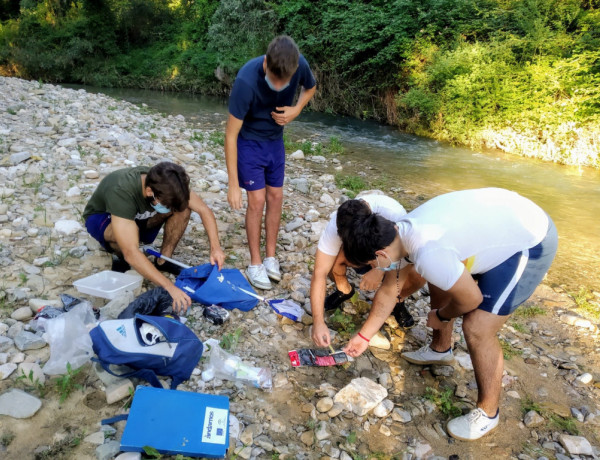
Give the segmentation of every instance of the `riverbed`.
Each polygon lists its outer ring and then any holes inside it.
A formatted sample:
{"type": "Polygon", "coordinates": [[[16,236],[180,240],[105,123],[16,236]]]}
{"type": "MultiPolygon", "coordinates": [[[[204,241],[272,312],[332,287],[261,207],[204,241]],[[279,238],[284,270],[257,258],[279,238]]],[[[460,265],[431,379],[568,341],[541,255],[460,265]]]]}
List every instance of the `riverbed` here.
{"type": "MultiPolygon", "coordinates": [[[[425,200],[448,191],[491,186],[511,189],[533,200],[546,210],[556,223],[560,239],[558,254],[546,281],[551,284],[564,286],[567,291],[576,291],[582,286],[600,292],[600,171],[589,168],[569,167],[492,151],[478,151],[400,132],[392,127],[346,117],[310,112],[305,112],[285,129],[293,140],[308,139],[318,142],[328,142],[333,135],[341,140],[345,150],[340,159],[343,164],[350,162],[339,174],[356,174],[360,169],[368,180],[378,179],[391,187],[409,190],[425,200]]],[[[99,92],[137,104],[146,104],[150,108],[166,114],[181,114],[204,129],[211,128],[223,130],[227,114],[226,99],[181,93],[165,93],[147,90],[82,87],[91,92],[99,92]]]]}

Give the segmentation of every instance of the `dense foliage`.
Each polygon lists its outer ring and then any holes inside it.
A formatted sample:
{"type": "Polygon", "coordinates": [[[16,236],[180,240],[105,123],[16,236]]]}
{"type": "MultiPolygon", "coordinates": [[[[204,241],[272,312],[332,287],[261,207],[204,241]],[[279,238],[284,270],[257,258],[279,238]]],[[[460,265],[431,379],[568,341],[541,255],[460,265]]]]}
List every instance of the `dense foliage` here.
{"type": "Polygon", "coordinates": [[[286,33],[294,37],[313,68],[320,84],[313,106],[318,110],[379,119],[409,131],[476,146],[484,145],[564,163],[600,166],[600,0],[271,0],[21,0],[19,9],[9,0],[0,0],[0,73],[50,81],[65,81],[110,86],[130,86],[227,94],[237,69],[249,58],[261,54],[274,34],[286,33]]]}

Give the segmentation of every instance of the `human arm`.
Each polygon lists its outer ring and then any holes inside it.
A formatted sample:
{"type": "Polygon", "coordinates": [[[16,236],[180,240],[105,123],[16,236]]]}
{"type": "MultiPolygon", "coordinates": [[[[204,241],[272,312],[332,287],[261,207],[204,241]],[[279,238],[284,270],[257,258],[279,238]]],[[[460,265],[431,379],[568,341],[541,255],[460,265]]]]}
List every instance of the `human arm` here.
{"type": "Polygon", "coordinates": [[[437,316],[436,310],[439,310],[439,315],[443,318],[448,320],[462,316],[478,307],[483,300],[483,296],[477,284],[467,269],[465,268],[457,281],[446,292],[430,284],[431,296],[431,305],[432,309],[428,315],[427,325],[435,329],[440,329],[445,323],[441,322],[437,316]]]}
{"type": "Polygon", "coordinates": [[[237,141],[239,133],[244,121],[235,117],[230,113],[228,118],[225,135],[225,156],[228,175],[228,201],[231,207],[236,210],[241,209],[242,205],[242,195],[238,179],[238,173],[237,160],[238,156],[237,145],[237,141]]]}
{"type": "Polygon", "coordinates": [[[210,262],[212,265],[217,264],[219,269],[221,269],[225,260],[225,254],[220,245],[216,220],[213,212],[206,204],[199,195],[192,191],[190,194],[189,208],[199,214],[207,234],[210,246],[210,262]]]}
{"type": "Polygon", "coordinates": [[[317,249],[315,260],[315,264],[312,277],[310,294],[312,317],[313,315],[312,337],[313,341],[317,346],[324,347],[329,346],[331,340],[329,330],[324,320],[324,302],[326,290],[327,277],[335,262],[336,256],[329,255],[317,249]]]}
{"type": "Polygon", "coordinates": [[[116,241],[126,261],[141,275],[155,284],[167,290],[173,299],[173,309],[177,312],[185,312],[191,304],[191,299],[187,294],[178,288],[153,265],[148,259],[139,249],[139,230],[136,224],[133,220],[123,218],[112,215],[111,220],[112,230],[116,241]]]}
{"type": "Polygon", "coordinates": [[[309,89],[302,87],[297,103],[293,106],[276,107],[276,111],[271,112],[271,115],[276,123],[283,126],[289,123],[299,116],[302,110],[313,97],[316,90],[316,85],[309,89]]]}
{"type": "Polygon", "coordinates": [[[378,289],[384,277],[385,272],[380,270],[372,269],[364,274],[360,283],[359,288],[362,290],[372,291],[378,289]]]}
{"type": "Polygon", "coordinates": [[[372,307],[367,319],[360,329],[358,334],[351,338],[344,350],[349,356],[356,357],[361,355],[368,348],[368,342],[365,338],[369,340],[378,332],[394,309],[397,299],[398,291],[402,286],[406,280],[408,270],[405,268],[399,272],[398,277],[396,271],[387,272],[382,283],[373,300],[372,307]]]}

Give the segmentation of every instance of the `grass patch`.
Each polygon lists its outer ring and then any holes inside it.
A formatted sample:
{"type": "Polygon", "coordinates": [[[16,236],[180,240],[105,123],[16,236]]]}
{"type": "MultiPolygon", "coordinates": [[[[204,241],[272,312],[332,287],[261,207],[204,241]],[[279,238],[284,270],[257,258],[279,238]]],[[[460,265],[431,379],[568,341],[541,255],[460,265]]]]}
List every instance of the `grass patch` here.
{"type": "Polygon", "coordinates": [[[511,358],[515,356],[521,355],[523,354],[522,350],[517,349],[512,346],[507,340],[501,339],[500,342],[504,359],[507,360],[513,359],[511,358]]]}
{"type": "Polygon", "coordinates": [[[569,293],[569,295],[575,302],[577,306],[577,310],[582,313],[586,316],[593,318],[595,320],[600,320],[600,304],[596,301],[594,301],[595,296],[586,287],[581,287],[577,293],[569,293]]]}
{"type": "Polygon", "coordinates": [[[454,405],[452,388],[447,388],[441,391],[435,389],[427,386],[424,398],[433,402],[442,413],[447,417],[457,417],[462,413],[460,408],[454,405]]]}
{"type": "Polygon", "coordinates": [[[229,333],[223,334],[220,344],[220,347],[225,350],[232,351],[236,348],[240,337],[242,332],[242,328],[237,328],[233,333],[229,333]]]}
{"type": "Polygon", "coordinates": [[[524,334],[529,332],[526,326],[521,323],[517,322],[512,322],[511,325],[516,331],[524,334]]]}
{"type": "Polygon", "coordinates": [[[341,175],[336,175],[335,180],[337,187],[341,189],[346,189],[349,193],[346,194],[351,198],[354,198],[359,192],[366,189],[367,185],[361,177],[354,175],[345,176],[341,175]]]}
{"type": "Polygon", "coordinates": [[[566,432],[571,435],[579,435],[579,431],[576,424],[576,419],[572,417],[563,417],[544,409],[538,404],[532,400],[528,395],[522,403],[521,407],[523,415],[533,410],[549,421],[549,425],[554,428],[566,432]]]}
{"type": "Polygon", "coordinates": [[[218,131],[214,131],[209,134],[209,138],[208,139],[211,143],[224,147],[225,143],[225,133],[223,132],[218,131]]]}
{"type": "Polygon", "coordinates": [[[356,330],[357,326],[352,316],[344,313],[339,307],[330,317],[330,321],[342,338],[347,338],[351,336],[356,330]]]}
{"type": "Polygon", "coordinates": [[[205,137],[203,132],[198,131],[194,131],[192,135],[191,135],[189,139],[190,143],[196,141],[200,142],[204,141],[204,139],[205,137]]]}
{"type": "Polygon", "coordinates": [[[16,436],[12,431],[4,431],[0,437],[0,445],[7,447],[9,446],[16,436]]]}
{"type": "Polygon", "coordinates": [[[542,316],[547,314],[546,310],[538,306],[534,305],[524,306],[516,309],[512,316],[518,318],[532,318],[538,316],[542,316]]]}
{"type": "Polygon", "coordinates": [[[67,373],[56,380],[57,389],[60,396],[59,401],[61,405],[75,389],[83,389],[82,385],[77,382],[77,377],[80,375],[83,368],[79,368],[75,370],[73,370],[70,363],[66,364],[67,373]]]}

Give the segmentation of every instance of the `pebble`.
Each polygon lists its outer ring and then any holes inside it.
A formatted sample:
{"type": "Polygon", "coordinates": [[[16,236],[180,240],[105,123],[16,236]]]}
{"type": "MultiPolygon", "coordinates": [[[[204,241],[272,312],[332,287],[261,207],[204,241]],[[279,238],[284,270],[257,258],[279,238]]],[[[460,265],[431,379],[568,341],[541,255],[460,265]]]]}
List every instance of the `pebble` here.
{"type": "Polygon", "coordinates": [[[391,400],[387,399],[382,400],[373,410],[373,415],[378,416],[376,417],[382,418],[386,417],[391,413],[394,408],[394,404],[391,400]]]}
{"type": "Polygon", "coordinates": [[[398,421],[402,423],[407,423],[411,421],[412,419],[411,413],[407,411],[399,408],[394,408],[391,415],[394,421],[398,421]]]}
{"type": "Polygon", "coordinates": [[[323,441],[321,440],[327,439],[332,436],[331,435],[327,423],[323,421],[321,421],[317,426],[317,428],[315,432],[315,438],[319,441],[323,441]]]}
{"type": "Polygon", "coordinates": [[[16,320],[19,321],[25,321],[33,317],[30,307],[22,307],[13,311],[11,315],[11,318],[16,320]]]}
{"type": "Polygon", "coordinates": [[[539,426],[545,423],[545,419],[535,411],[531,410],[525,414],[523,421],[526,427],[531,428],[539,426]]]}
{"type": "Polygon", "coordinates": [[[7,378],[17,369],[17,365],[13,363],[8,363],[0,365],[0,380],[4,380],[7,378]]]}
{"type": "Polygon", "coordinates": [[[106,387],[105,392],[107,404],[112,404],[116,402],[120,401],[133,394],[134,386],[132,382],[128,379],[119,379],[119,382],[113,383],[106,387]]]}
{"type": "MultiPolygon", "coordinates": [[[[14,338],[15,346],[21,351],[25,351],[42,348],[47,345],[46,341],[41,337],[37,335],[27,331],[22,331],[14,338]]],[[[31,313],[30,307],[26,307],[29,311],[31,313]]]]}
{"type": "Polygon", "coordinates": [[[125,452],[120,454],[113,460],[140,460],[142,459],[141,454],[142,453],[136,452],[125,452]]]}
{"type": "Polygon", "coordinates": [[[14,418],[24,419],[32,416],[40,409],[42,402],[37,398],[21,390],[12,388],[0,396],[0,415],[7,415],[14,418]]]}
{"type": "Polygon", "coordinates": [[[315,436],[314,432],[311,430],[302,433],[300,438],[302,442],[306,445],[310,447],[314,444],[315,436]]]}
{"type": "Polygon", "coordinates": [[[563,434],[559,435],[559,442],[566,450],[570,455],[586,455],[590,456],[594,455],[592,447],[589,441],[585,437],[579,436],[574,436],[563,434]]]}
{"type": "Polygon", "coordinates": [[[334,404],[334,403],[333,399],[329,397],[325,397],[318,401],[316,405],[317,410],[322,413],[327,412],[331,410],[334,404]]]}
{"type": "Polygon", "coordinates": [[[86,436],[83,440],[83,441],[89,443],[99,445],[103,444],[105,440],[105,434],[103,431],[99,431],[86,436]]]}
{"type": "Polygon", "coordinates": [[[354,412],[356,415],[363,416],[376,406],[387,396],[388,392],[384,387],[365,377],[361,377],[353,380],[336,394],[334,398],[334,402],[343,405],[345,409],[354,412]]]}
{"type": "Polygon", "coordinates": [[[101,445],[97,447],[95,452],[97,460],[110,460],[114,458],[120,451],[120,442],[114,440],[101,445]]]}
{"type": "Polygon", "coordinates": [[[576,378],[576,381],[582,384],[587,385],[593,383],[593,376],[589,373],[584,373],[576,378]]]}

